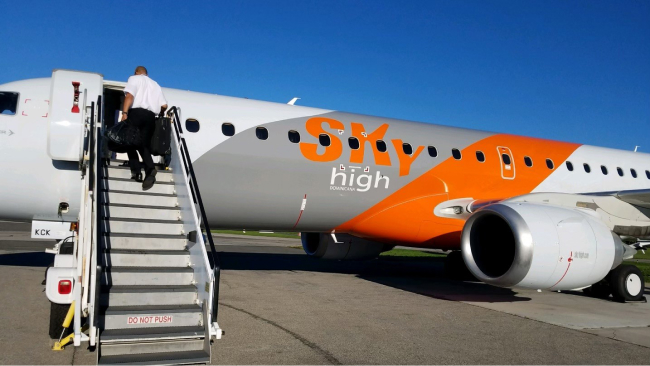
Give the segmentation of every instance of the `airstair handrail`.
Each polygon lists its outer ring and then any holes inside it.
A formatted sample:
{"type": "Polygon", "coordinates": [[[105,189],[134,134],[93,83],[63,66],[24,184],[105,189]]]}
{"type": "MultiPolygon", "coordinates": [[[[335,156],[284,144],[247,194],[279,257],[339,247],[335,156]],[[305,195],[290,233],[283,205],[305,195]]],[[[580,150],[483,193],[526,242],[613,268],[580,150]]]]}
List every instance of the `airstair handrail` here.
{"type": "Polygon", "coordinates": [[[96,260],[96,254],[94,236],[97,224],[94,220],[94,213],[96,209],[95,191],[98,183],[95,174],[97,159],[96,126],[98,122],[96,112],[98,107],[94,101],[84,107],[85,131],[85,136],[80,163],[80,168],[83,179],[83,187],[81,193],[81,202],[77,228],[75,256],[76,269],[78,278],[75,282],[73,300],[74,306],[74,343],[76,347],[83,340],[89,340],[88,336],[81,333],[81,320],[82,316],[88,315],[94,305],[91,296],[95,289],[94,274],[91,269],[96,260]]]}
{"type": "Polygon", "coordinates": [[[95,346],[97,341],[97,334],[99,307],[99,298],[101,282],[101,266],[98,265],[99,246],[101,242],[99,226],[101,218],[101,208],[99,204],[100,194],[99,189],[102,155],[103,148],[102,141],[103,116],[102,109],[102,96],[100,95],[98,99],[94,117],[95,121],[92,130],[94,141],[94,146],[92,158],[90,161],[91,166],[90,173],[94,179],[90,187],[93,193],[93,210],[91,220],[93,223],[93,228],[91,242],[93,244],[91,248],[91,264],[89,268],[91,280],[91,285],[90,297],[93,307],[89,308],[90,326],[89,332],[90,338],[90,346],[95,346]]]}
{"type": "Polygon", "coordinates": [[[174,106],[168,111],[168,115],[172,114],[175,120],[174,126],[174,130],[177,141],[182,144],[183,149],[180,149],[183,155],[182,158],[186,172],[189,172],[191,183],[190,188],[192,192],[194,201],[199,207],[201,215],[201,220],[204,226],[206,232],[206,236],[210,245],[211,250],[209,258],[214,277],[214,289],[212,303],[212,321],[216,322],[218,311],[218,302],[220,275],[221,266],[210,229],[207,217],[201,196],[198,183],[195,174],[187,146],[180,123],[180,118],[178,114],[178,108],[174,106]]]}

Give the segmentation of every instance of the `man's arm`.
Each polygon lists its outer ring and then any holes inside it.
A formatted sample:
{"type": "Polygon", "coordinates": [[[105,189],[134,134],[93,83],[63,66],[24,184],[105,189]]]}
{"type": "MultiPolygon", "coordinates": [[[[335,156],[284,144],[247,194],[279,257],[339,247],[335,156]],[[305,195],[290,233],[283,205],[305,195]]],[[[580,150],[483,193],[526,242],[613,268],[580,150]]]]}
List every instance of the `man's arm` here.
{"type": "Polygon", "coordinates": [[[126,91],[122,110],[122,114],[121,121],[123,121],[127,119],[128,115],[128,111],[132,105],[134,100],[134,96],[126,91]]]}
{"type": "Polygon", "coordinates": [[[168,108],[167,101],[162,91],[162,87],[161,89],[158,85],[159,91],[159,102],[161,106],[161,110],[160,115],[162,116],[167,109],[168,108]]]}

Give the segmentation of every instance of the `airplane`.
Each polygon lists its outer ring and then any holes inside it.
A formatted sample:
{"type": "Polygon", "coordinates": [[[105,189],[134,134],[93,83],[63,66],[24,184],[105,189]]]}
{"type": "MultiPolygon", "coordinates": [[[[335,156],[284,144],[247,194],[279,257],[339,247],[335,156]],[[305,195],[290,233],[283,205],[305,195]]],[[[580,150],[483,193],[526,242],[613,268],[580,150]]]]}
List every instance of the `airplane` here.
{"type": "MultiPolygon", "coordinates": [[[[448,250],[449,266],[465,266],[478,279],[494,286],[557,290],[590,289],[595,296],[611,296],[620,301],[642,301],[645,277],[637,267],[621,263],[646,245],[650,236],[650,154],[498,133],[370,116],[323,109],[163,88],[170,106],[176,107],[198,180],[201,184],[209,225],[226,229],[300,231],[305,254],[317,258],[342,260],[374,258],[397,245],[448,250]]],[[[71,103],[102,98],[103,120],[108,127],[120,110],[125,82],[105,81],[99,73],[70,72],[83,82],[83,94],[71,82],[71,75],[54,71],[53,76],[0,84],[0,203],[0,220],[56,220],[74,223],[79,218],[81,184],[79,166],[80,126],[56,119],[71,103]]]]}

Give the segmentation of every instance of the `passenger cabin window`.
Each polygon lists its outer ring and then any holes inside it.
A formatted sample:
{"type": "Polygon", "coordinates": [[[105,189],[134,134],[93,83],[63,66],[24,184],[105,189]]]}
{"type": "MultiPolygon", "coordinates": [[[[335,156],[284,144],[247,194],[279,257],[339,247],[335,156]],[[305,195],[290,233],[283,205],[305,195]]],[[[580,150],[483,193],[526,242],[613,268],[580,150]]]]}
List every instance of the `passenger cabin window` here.
{"type": "Polygon", "coordinates": [[[321,146],[326,146],[324,147],[330,146],[331,142],[330,136],[326,134],[320,134],[319,137],[319,142],[321,146]]]}
{"type": "Polygon", "coordinates": [[[573,171],[574,170],[573,165],[570,161],[566,161],[566,163],[565,163],[567,168],[569,171],[573,171]]]}
{"type": "Polygon", "coordinates": [[[256,135],[258,139],[263,140],[267,140],[268,138],[268,131],[266,128],[262,127],[257,127],[256,130],[256,135]]]}
{"type": "Polygon", "coordinates": [[[623,168],[617,167],[617,172],[619,176],[623,177],[624,175],[624,171],[621,169],[623,168]]]}
{"type": "Polygon", "coordinates": [[[186,122],[186,129],[188,132],[195,133],[199,131],[200,129],[200,124],[198,120],[194,119],[187,119],[186,122]]]}
{"type": "Polygon", "coordinates": [[[356,150],[360,148],[360,144],[359,140],[355,137],[349,137],[348,140],[349,147],[354,150],[356,150]]]}
{"type": "Polygon", "coordinates": [[[476,157],[478,161],[482,163],[483,162],[485,161],[485,157],[483,152],[481,151],[476,151],[476,157]]]}
{"type": "Polygon", "coordinates": [[[546,161],[547,168],[552,170],[554,168],[554,164],[552,160],[547,158],[546,161]]]}
{"type": "Polygon", "coordinates": [[[529,156],[525,156],[524,159],[525,164],[527,167],[531,167],[533,166],[533,162],[531,158],[529,156]]]}
{"type": "Polygon", "coordinates": [[[408,155],[412,155],[413,152],[412,147],[409,143],[403,143],[403,152],[408,155]]]}
{"type": "Polygon", "coordinates": [[[462,157],[461,151],[455,148],[453,149],[452,150],[452,155],[456,160],[460,160],[462,157]]]}
{"type": "Polygon", "coordinates": [[[633,178],[637,178],[637,173],[635,169],[630,169],[630,172],[633,178]]]}
{"type": "Polygon", "coordinates": [[[591,169],[589,165],[590,164],[584,163],[583,166],[586,173],[590,173],[591,171],[591,169]]]}
{"type": "Polygon", "coordinates": [[[222,133],[226,136],[233,136],[235,133],[235,128],[233,124],[229,123],[223,123],[222,126],[222,133]]]}
{"type": "Polygon", "coordinates": [[[300,133],[294,130],[290,130],[288,133],[288,137],[291,143],[299,143],[300,141],[300,133]]]}
{"type": "Polygon", "coordinates": [[[382,140],[377,140],[376,143],[377,148],[379,152],[385,152],[387,151],[387,147],[386,143],[382,140]]]}
{"type": "Polygon", "coordinates": [[[5,115],[15,115],[17,110],[19,94],[14,92],[0,92],[0,114],[5,115]]]}
{"type": "Polygon", "coordinates": [[[608,170],[606,166],[602,165],[601,166],[601,170],[604,175],[608,175],[608,170]]]}
{"type": "Polygon", "coordinates": [[[437,148],[433,146],[428,146],[428,152],[430,156],[435,158],[436,157],[438,156],[437,148]]]}
{"type": "Polygon", "coordinates": [[[511,163],[511,159],[509,155],[507,154],[502,154],[502,160],[505,165],[510,165],[511,163]]]}

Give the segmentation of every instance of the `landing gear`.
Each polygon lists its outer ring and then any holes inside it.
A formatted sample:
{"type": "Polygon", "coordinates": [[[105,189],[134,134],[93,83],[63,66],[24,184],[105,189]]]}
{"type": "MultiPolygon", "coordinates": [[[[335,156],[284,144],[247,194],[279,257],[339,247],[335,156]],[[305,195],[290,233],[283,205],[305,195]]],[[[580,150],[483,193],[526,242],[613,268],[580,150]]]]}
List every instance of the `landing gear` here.
{"type": "Polygon", "coordinates": [[[633,265],[628,265],[620,265],[613,270],[601,281],[585,289],[584,292],[594,297],[603,298],[608,298],[611,293],[614,300],[619,302],[638,301],[644,301],[645,297],[643,296],[645,284],[643,274],[640,269],[633,265]]]}
{"type": "Polygon", "coordinates": [[[609,274],[606,278],[596,283],[591,286],[584,289],[583,292],[588,295],[594,297],[604,299],[608,299],[612,292],[612,290],[608,280],[609,274]]]}
{"type": "Polygon", "coordinates": [[[463,259],[461,251],[451,251],[447,256],[445,260],[444,267],[445,274],[448,278],[463,281],[476,281],[476,279],[469,270],[466,265],[463,259]]]}
{"type": "Polygon", "coordinates": [[[640,301],[644,299],[643,293],[645,284],[643,274],[640,269],[633,265],[619,265],[610,273],[609,278],[610,285],[612,289],[612,295],[615,300],[620,302],[633,301],[640,301]]]}

